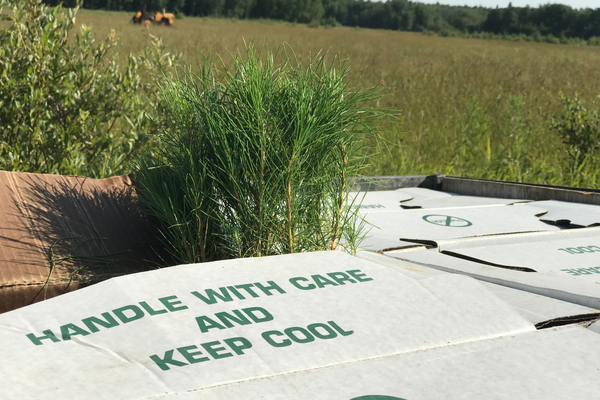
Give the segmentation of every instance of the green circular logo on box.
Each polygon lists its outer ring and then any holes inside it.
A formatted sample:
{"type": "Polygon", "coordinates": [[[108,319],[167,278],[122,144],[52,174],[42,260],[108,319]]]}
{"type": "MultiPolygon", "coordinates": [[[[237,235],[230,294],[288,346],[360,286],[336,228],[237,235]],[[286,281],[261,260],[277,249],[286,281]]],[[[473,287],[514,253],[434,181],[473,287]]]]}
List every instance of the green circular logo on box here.
{"type": "Polygon", "coordinates": [[[405,399],[397,397],[381,395],[365,395],[367,396],[362,396],[351,399],[352,400],[405,400],[405,399]]]}
{"type": "Polygon", "coordinates": [[[445,215],[431,214],[433,215],[427,215],[423,216],[423,220],[429,223],[442,226],[453,227],[467,227],[473,225],[470,221],[457,217],[445,215]]]}

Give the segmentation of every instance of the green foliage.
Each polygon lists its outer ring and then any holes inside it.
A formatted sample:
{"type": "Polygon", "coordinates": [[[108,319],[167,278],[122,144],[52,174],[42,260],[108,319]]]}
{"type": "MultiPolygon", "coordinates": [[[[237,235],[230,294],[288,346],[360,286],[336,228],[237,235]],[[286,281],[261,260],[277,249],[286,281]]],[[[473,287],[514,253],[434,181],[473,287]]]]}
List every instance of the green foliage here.
{"type": "MultiPolygon", "coordinates": [[[[493,40],[503,40],[513,42],[531,42],[568,45],[577,46],[600,46],[600,38],[596,37],[593,37],[587,40],[575,37],[576,38],[569,38],[562,36],[559,38],[555,37],[551,34],[543,36],[536,31],[533,35],[517,34],[506,34],[504,33],[498,34],[487,32],[475,32],[471,33],[466,31],[461,31],[453,29],[444,29],[437,33],[438,36],[445,37],[454,37],[480,39],[493,40]]],[[[436,32],[425,30],[421,32],[423,35],[430,36],[436,35],[436,32]]]]}
{"type": "Polygon", "coordinates": [[[505,118],[508,119],[507,128],[507,142],[500,150],[500,158],[496,157],[497,179],[510,179],[521,182],[526,180],[526,177],[530,176],[532,172],[532,160],[526,150],[525,137],[529,135],[531,129],[529,120],[524,114],[524,102],[522,98],[518,96],[510,96],[505,118]]]}
{"type": "Polygon", "coordinates": [[[0,0],[0,7],[11,7],[11,14],[1,14],[3,20],[12,22],[11,27],[0,31],[0,169],[18,171],[103,177],[123,173],[128,158],[149,141],[153,127],[146,117],[147,113],[155,114],[160,104],[153,85],[159,75],[167,72],[176,58],[165,53],[160,40],[154,40],[151,48],[137,57],[129,55],[126,66],[120,66],[110,56],[116,43],[114,30],[104,41],[96,43],[90,28],[83,26],[79,34],[71,35],[79,6],[63,11],[60,6],[50,9],[38,0],[0,0]],[[148,77],[146,83],[140,75],[144,71],[148,77]]]}
{"type": "MultiPolygon", "coordinates": [[[[489,108],[475,96],[465,105],[457,122],[458,131],[448,147],[448,160],[441,171],[428,165],[416,164],[406,150],[396,153],[393,168],[401,174],[442,172],[451,175],[547,184],[595,188],[600,187],[600,176],[598,172],[600,165],[600,154],[598,147],[600,139],[600,112],[588,110],[576,94],[572,99],[562,94],[560,97],[564,105],[563,112],[550,118],[550,127],[562,140],[564,148],[551,155],[546,154],[548,138],[535,131],[534,123],[525,111],[525,102],[521,96],[510,96],[504,110],[502,119],[492,120],[489,115],[489,108]],[[493,132],[493,123],[501,125],[500,134],[493,132]]],[[[376,170],[374,174],[383,174],[376,170]]]]}
{"type": "Polygon", "coordinates": [[[588,155],[592,156],[596,155],[598,145],[600,138],[600,113],[597,111],[588,111],[585,107],[583,102],[579,99],[577,93],[573,98],[569,98],[561,93],[560,97],[564,105],[564,113],[552,119],[552,127],[554,131],[558,133],[563,141],[569,147],[569,152],[578,157],[582,155],[588,155]]]}
{"type": "Polygon", "coordinates": [[[600,112],[596,110],[588,110],[576,94],[570,98],[561,93],[560,97],[564,105],[563,113],[553,118],[551,122],[551,127],[561,138],[566,147],[566,151],[568,155],[565,167],[565,175],[569,176],[569,180],[576,186],[586,186],[597,187],[599,182],[597,168],[600,164],[600,155],[597,150],[600,139],[600,112]]]}
{"type": "Polygon", "coordinates": [[[455,155],[445,169],[445,173],[452,173],[461,176],[468,174],[467,166],[476,165],[489,165],[491,156],[489,146],[490,140],[487,120],[485,116],[485,108],[476,96],[466,106],[464,112],[464,116],[461,120],[458,137],[459,140],[453,143],[453,147],[452,151],[455,155]],[[480,146],[485,142],[485,147],[480,146]]]}
{"type": "Polygon", "coordinates": [[[276,55],[268,51],[264,58],[251,43],[244,58],[239,52],[233,57],[235,65],[232,70],[217,71],[212,61],[206,60],[198,75],[186,73],[181,80],[170,80],[162,86],[170,119],[159,133],[162,145],[155,154],[149,152],[137,159],[133,169],[140,199],[161,223],[164,240],[177,260],[188,263],[225,258],[259,256],[338,248],[341,244],[352,252],[361,238],[362,225],[346,195],[348,183],[368,161],[363,145],[365,136],[375,134],[368,122],[385,112],[361,108],[362,103],[380,98],[380,90],[376,88],[361,90],[351,88],[347,82],[350,68],[339,58],[327,65],[324,55],[310,58],[305,68],[289,57],[280,68],[275,67],[276,55]]]}

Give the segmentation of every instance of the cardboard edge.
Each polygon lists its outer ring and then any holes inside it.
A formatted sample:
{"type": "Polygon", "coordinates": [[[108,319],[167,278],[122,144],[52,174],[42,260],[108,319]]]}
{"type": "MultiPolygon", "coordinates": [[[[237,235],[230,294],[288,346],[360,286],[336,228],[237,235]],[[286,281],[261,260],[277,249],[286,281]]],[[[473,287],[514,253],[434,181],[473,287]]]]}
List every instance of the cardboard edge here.
{"type": "Polygon", "coordinates": [[[467,178],[448,176],[444,176],[441,182],[441,190],[445,192],[451,192],[463,195],[468,195],[486,197],[495,197],[513,199],[520,199],[537,201],[548,200],[557,200],[578,203],[600,205],[600,190],[536,184],[531,184],[515,182],[471,178],[467,178]]]}
{"type": "Polygon", "coordinates": [[[556,318],[545,321],[540,322],[535,324],[536,330],[552,328],[565,325],[578,324],[585,324],[589,326],[600,319],[600,312],[596,313],[581,314],[575,315],[556,318]]]}
{"type": "Polygon", "coordinates": [[[490,266],[512,270],[524,272],[538,272],[531,268],[526,267],[512,266],[501,264],[499,264],[487,261],[452,251],[448,250],[441,250],[440,253],[453,257],[457,258],[490,266]]]}
{"type": "Polygon", "coordinates": [[[15,285],[5,286],[0,288],[0,314],[20,308],[70,292],[74,291],[80,287],[80,283],[76,281],[69,282],[51,282],[47,285],[43,283],[39,283],[15,285]]]}
{"type": "MultiPolygon", "coordinates": [[[[584,294],[575,294],[566,290],[555,284],[537,285],[517,279],[508,279],[497,274],[511,271],[504,269],[491,269],[491,275],[487,275],[483,273],[475,271],[468,271],[464,269],[458,269],[429,263],[406,259],[387,253],[384,255],[404,261],[431,268],[444,272],[464,275],[472,277],[478,280],[491,283],[510,288],[524,291],[583,306],[594,309],[600,309],[600,301],[598,297],[594,297],[584,294]]],[[[482,264],[477,264],[482,268],[491,268],[482,264]]]]}
{"type": "Polygon", "coordinates": [[[436,174],[432,175],[412,175],[390,176],[372,176],[356,178],[350,182],[350,191],[380,191],[393,190],[403,188],[413,188],[415,187],[431,189],[439,191],[442,191],[442,182],[445,176],[442,174],[436,174]]]}

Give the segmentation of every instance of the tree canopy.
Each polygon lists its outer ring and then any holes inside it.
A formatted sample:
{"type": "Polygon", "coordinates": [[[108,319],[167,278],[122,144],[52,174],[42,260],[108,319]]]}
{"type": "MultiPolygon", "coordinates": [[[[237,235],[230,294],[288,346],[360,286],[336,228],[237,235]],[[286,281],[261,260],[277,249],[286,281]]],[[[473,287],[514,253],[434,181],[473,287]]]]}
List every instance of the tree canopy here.
{"type": "MultiPolygon", "coordinates": [[[[246,19],[255,18],[270,19],[302,23],[313,23],[420,32],[425,31],[441,32],[446,31],[456,31],[468,33],[485,32],[497,34],[552,35],[558,37],[588,39],[595,36],[600,36],[600,8],[592,9],[576,9],[560,4],[546,4],[537,8],[525,7],[490,8],[423,4],[406,0],[388,0],[384,2],[359,0],[86,0],[83,8],[122,11],[144,11],[151,12],[165,9],[170,12],[181,13],[190,16],[204,16],[246,19]]],[[[65,7],[75,7],[76,0],[61,1],[65,7]]],[[[44,0],[51,5],[60,4],[61,0],[44,0]]]]}

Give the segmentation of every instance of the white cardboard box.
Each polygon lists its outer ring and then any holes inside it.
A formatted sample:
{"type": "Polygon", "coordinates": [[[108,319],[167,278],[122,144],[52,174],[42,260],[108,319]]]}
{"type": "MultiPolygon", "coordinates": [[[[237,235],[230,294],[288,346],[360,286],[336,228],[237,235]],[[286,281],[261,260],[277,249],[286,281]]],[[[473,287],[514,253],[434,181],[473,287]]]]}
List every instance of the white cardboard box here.
{"type": "Polygon", "coordinates": [[[540,218],[543,221],[559,224],[567,224],[573,227],[585,227],[596,226],[600,224],[600,206],[596,205],[551,200],[546,201],[538,201],[531,203],[531,205],[546,209],[548,212],[540,218]]]}
{"type": "Polygon", "coordinates": [[[394,248],[400,248],[413,246],[417,243],[434,243],[440,240],[448,240],[485,235],[540,231],[560,231],[560,227],[542,222],[536,215],[545,213],[544,209],[524,204],[522,205],[500,205],[431,209],[416,209],[397,211],[372,210],[364,211],[364,219],[372,225],[365,241],[361,245],[362,249],[376,251],[394,248]]]}
{"type": "Polygon", "coordinates": [[[387,256],[416,263],[446,272],[466,275],[484,281],[545,296],[595,309],[600,309],[600,292],[598,285],[569,275],[559,276],[542,272],[527,272],[490,265],[481,262],[467,260],[441,253],[437,249],[425,250],[418,249],[414,251],[397,251],[385,252],[387,256]]]}
{"type": "Polygon", "coordinates": [[[54,299],[0,315],[0,384],[3,399],[55,399],[72,398],[103,399],[196,398],[366,399],[376,394],[398,399],[481,398],[488,396],[501,399],[591,398],[600,391],[600,336],[588,329],[570,327],[538,331],[515,310],[475,280],[463,276],[447,274],[416,280],[387,267],[332,251],[182,266],[117,278],[54,299]]]}
{"type": "Polygon", "coordinates": [[[406,208],[410,209],[415,208],[448,208],[467,207],[489,205],[506,205],[514,203],[524,202],[524,200],[507,199],[499,198],[471,196],[465,196],[423,188],[413,187],[386,191],[354,192],[350,194],[361,203],[359,209],[364,212],[391,211],[395,211],[406,208]]]}
{"type": "Polygon", "coordinates": [[[472,260],[500,267],[509,267],[528,269],[534,272],[542,273],[559,277],[576,277],[581,284],[600,285],[600,228],[587,228],[583,229],[572,229],[559,231],[530,233],[511,235],[503,235],[443,241],[436,242],[440,251],[448,254],[466,257],[472,260]]]}
{"type": "MultiPolygon", "coordinates": [[[[595,309],[545,296],[484,281],[480,281],[484,286],[501,299],[510,305],[521,315],[526,319],[537,326],[545,326],[572,321],[589,320],[600,317],[600,309],[595,309]]],[[[372,252],[362,251],[357,255],[363,259],[389,267],[402,274],[418,280],[440,275],[447,274],[447,272],[391,257],[372,252]]]]}
{"type": "MultiPolygon", "coordinates": [[[[598,369],[600,363],[595,355],[599,340],[593,336],[600,336],[579,327],[562,327],[518,335],[443,347],[429,351],[415,352],[318,369],[313,369],[271,379],[251,379],[233,384],[180,394],[177,398],[190,399],[252,399],[329,400],[333,399],[354,400],[374,400],[505,399],[595,399],[598,392],[598,369]],[[591,349],[585,345],[596,346],[591,349]]],[[[156,399],[171,399],[168,394],[156,399]]]]}

